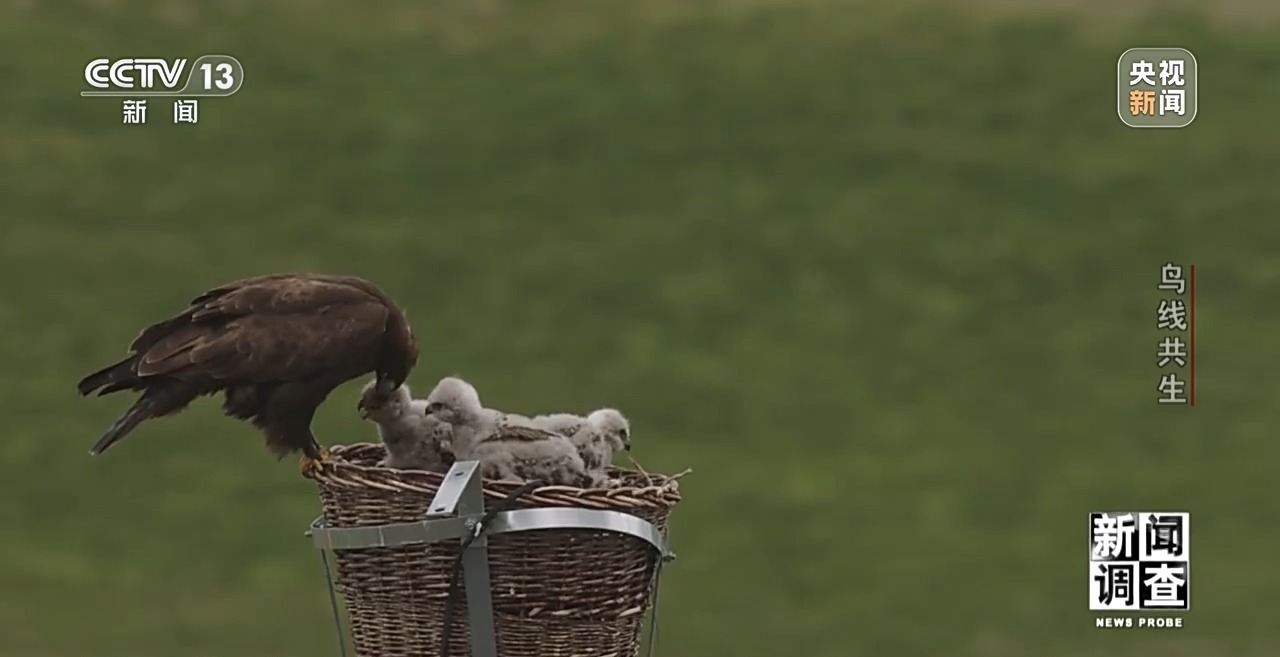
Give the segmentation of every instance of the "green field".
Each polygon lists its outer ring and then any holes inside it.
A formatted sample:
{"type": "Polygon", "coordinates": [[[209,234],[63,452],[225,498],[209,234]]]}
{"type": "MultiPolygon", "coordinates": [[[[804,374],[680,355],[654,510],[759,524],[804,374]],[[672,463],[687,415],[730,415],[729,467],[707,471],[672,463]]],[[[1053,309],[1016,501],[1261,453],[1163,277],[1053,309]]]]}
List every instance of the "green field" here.
{"type": "MultiPolygon", "coordinates": [[[[471,378],[493,406],[520,411],[617,405],[633,418],[636,457],[650,470],[691,469],[672,533],[679,555],[664,584],[659,657],[1258,657],[1280,655],[1280,506],[1274,486],[1280,322],[1280,132],[1276,131],[1280,30],[1269,2],[1233,0],[1211,15],[1160,10],[1168,3],[1017,2],[895,3],[741,0],[623,3],[478,0],[464,3],[192,2],[14,0],[0,6],[5,101],[0,111],[0,361],[7,371],[0,388],[0,657],[312,657],[336,653],[319,561],[301,532],[319,509],[314,487],[210,402],[145,428],[101,458],[86,450],[128,400],[76,398],[76,379],[119,355],[137,330],[223,280],[284,269],[365,274],[405,302],[424,350],[411,382],[420,393],[446,373],[471,378]],[[1086,604],[1085,513],[1110,508],[1188,509],[1195,514],[1193,608],[1182,631],[1094,630],[1086,604]],[[175,126],[157,101],[146,126],[122,125],[119,100],[78,98],[84,64],[96,57],[192,57],[209,51],[236,54],[248,71],[239,95],[202,102],[199,125],[175,126]],[[1114,113],[1114,61],[1129,46],[1187,46],[1200,63],[1200,116],[1185,130],[1128,130],[1114,113]],[[1198,398],[1195,410],[1156,406],[1155,317],[1159,265],[1170,259],[1198,266],[1198,398]]],[[[339,389],[316,422],[325,443],[374,440],[353,411],[358,383],[339,389]]]]}

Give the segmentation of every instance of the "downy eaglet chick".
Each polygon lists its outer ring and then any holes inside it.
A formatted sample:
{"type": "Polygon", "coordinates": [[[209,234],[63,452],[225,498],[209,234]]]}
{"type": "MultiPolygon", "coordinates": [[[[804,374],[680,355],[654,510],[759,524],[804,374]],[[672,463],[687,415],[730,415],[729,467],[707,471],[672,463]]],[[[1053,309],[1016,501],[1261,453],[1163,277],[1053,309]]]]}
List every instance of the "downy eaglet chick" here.
{"type": "Polygon", "coordinates": [[[399,469],[444,472],[453,462],[453,456],[443,448],[442,442],[447,442],[449,426],[426,413],[427,401],[412,399],[410,388],[403,384],[387,395],[380,392],[375,381],[370,381],[363,389],[357,407],[362,419],[376,423],[387,456],[379,462],[379,466],[399,469]]]}
{"type": "Polygon", "coordinates": [[[495,410],[483,408],[476,388],[459,377],[445,377],[440,380],[425,400],[427,415],[449,427],[448,444],[444,446],[459,460],[474,460],[471,452],[473,447],[481,438],[481,431],[486,428],[492,429],[503,414],[495,410]]]}
{"type": "Polygon", "coordinates": [[[439,382],[427,399],[427,414],[450,425],[452,434],[449,447],[459,460],[478,460],[484,477],[497,479],[541,480],[551,484],[581,486],[590,482],[584,464],[577,450],[566,436],[534,428],[525,417],[511,416],[484,407],[474,386],[459,378],[448,376],[439,382]]]}
{"type": "Polygon", "coordinates": [[[613,454],[617,451],[630,451],[630,431],[629,422],[619,411],[609,408],[595,410],[588,415],[582,427],[570,438],[583,461],[593,485],[601,487],[608,485],[609,479],[607,469],[612,463],[613,454]]]}
{"type": "Polygon", "coordinates": [[[506,480],[540,481],[553,485],[588,487],[594,482],[576,448],[568,438],[560,434],[544,431],[522,424],[500,420],[492,432],[485,431],[485,436],[472,449],[473,458],[481,463],[482,475],[488,478],[506,480]]]}

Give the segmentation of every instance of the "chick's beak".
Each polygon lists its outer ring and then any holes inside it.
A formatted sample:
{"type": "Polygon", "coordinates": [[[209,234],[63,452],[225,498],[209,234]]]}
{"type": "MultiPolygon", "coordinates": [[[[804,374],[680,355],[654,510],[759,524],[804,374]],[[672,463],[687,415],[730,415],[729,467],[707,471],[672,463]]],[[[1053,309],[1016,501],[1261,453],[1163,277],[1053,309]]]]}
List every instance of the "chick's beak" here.
{"type": "Polygon", "coordinates": [[[369,416],[368,410],[363,400],[360,400],[357,404],[357,410],[361,419],[367,420],[369,416]]]}
{"type": "Polygon", "coordinates": [[[624,450],[630,453],[631,449],[631,445],[628,441],[627,443],[624,443],[624,450]]]}

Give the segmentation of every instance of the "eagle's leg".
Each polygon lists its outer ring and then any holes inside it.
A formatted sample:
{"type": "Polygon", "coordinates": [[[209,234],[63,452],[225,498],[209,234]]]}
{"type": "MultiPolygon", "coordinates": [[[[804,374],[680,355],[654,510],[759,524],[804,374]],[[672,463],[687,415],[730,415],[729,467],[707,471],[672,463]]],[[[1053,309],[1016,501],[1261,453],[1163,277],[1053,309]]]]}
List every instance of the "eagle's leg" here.
{"type": "Polygon", "coordinates": [[[312,440],[304,449],[299,463],[300,471],[303,475],[311,474],[319,470],[322,465],[331,459],[331,455],[330,451],[312,440]]]}
{"type": "Polygon", "coordinates": [[[317,456],[312,456],[305,454],[301,457],[299,462],[300,472],[304,475],[312,474],[320,470],[323,465],[329,461],[331,457],[328,449],[322,449],[317,456]]]}

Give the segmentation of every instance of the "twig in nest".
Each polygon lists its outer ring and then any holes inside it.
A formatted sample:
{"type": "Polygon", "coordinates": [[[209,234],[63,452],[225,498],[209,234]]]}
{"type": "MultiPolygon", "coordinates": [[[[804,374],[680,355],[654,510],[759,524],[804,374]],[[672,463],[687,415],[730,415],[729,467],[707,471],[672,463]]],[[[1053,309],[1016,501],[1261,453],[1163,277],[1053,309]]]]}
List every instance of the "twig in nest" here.
{"type": "Polygon", "coordinates": [[[693,471],[691,468],[687,468],[679,473],[672,476],[668,477],[668,481],[676,481],[689,474],[693,471]]]}
{"type": "Polygon", "coordinates": [[[654,479],[629,453],[626,456],[630,462],[645,478],[649,486],[654,486],[654,479]]]}

